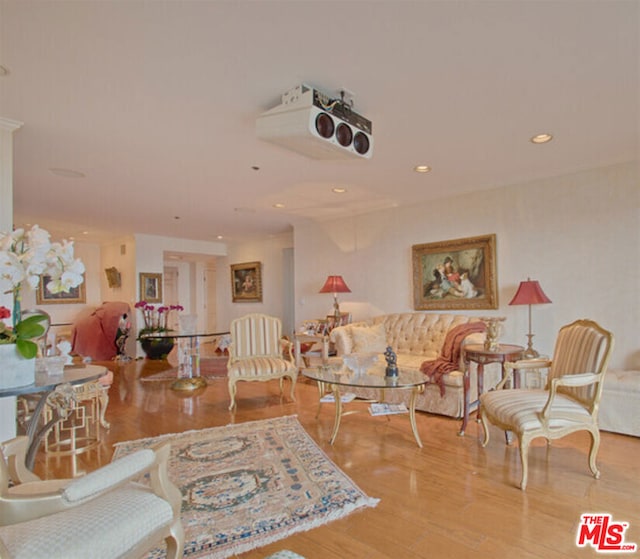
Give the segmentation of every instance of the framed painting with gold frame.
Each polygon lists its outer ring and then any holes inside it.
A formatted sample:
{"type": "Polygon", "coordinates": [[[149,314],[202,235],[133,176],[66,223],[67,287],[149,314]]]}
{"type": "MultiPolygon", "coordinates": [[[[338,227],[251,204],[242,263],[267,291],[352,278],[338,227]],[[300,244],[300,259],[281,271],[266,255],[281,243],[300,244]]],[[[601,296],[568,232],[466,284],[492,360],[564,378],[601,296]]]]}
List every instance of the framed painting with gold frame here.
{"type": "Polygon", "coordinates": [[[162,284],[162,273],[139,273],[139,292],[140,300],[144,300],[148,303],[159,303],[163,301],[162,284]]]}
{"type": "Polygon", "coordinates": [[[262,289],[261,266],[261,262],[248,262],[248,263],[231,264],[231,276],[232,302],[262,302],[262,289]]]}
{"type": "Polygon", "coordinates": [[[498,308],[496,264],[496,234],[416,245],[412,246],[414,309],[419,310],[494,309],[498,308]]]}
{"type": "Polygon", "coordinates": [[[78,286],[69,290],[69,292],[51,293],[45,288],[51,278],[47,275],[42,275],[36,291],[36,305],[47,304],[73,304],[78,303],[82,304],[86,303],[86,294],[84,281],[78,286]]]}

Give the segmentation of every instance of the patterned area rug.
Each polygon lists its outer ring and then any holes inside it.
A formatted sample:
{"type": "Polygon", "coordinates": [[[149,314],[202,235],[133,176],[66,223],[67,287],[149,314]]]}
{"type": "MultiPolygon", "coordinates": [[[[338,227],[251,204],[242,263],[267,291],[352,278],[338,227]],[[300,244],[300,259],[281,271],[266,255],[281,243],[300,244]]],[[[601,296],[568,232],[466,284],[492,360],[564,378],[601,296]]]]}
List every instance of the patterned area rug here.
{"type": "MultiPolygon", "coordinates": [[[[114,459],[165,440],[171,441],[170,478],[180,488],[183,496],[182,519],[186,534],[184,557],[191,559],[223,559],[270,543],[343,517],[359,508],[376,506],[378,500],[367,496],[333,463],[304,430],[295,416],[255,421],[116,444],[114,459]]],[[[147,559],[165,557],[165,548],[159,548],[148,554],[147,559]]]]}
{"type": "MultiPolygon", "coordinates": [[[[228,356],[219,356],[221,357],[202,358],[200,361],[200,376],[208,380],[215,380],[227,377],[227,368],[228,356]]],[[[171,380],[176,380],[178,373],[178,366],[155,374],[139,378],[143,382],[171,380]]]]}

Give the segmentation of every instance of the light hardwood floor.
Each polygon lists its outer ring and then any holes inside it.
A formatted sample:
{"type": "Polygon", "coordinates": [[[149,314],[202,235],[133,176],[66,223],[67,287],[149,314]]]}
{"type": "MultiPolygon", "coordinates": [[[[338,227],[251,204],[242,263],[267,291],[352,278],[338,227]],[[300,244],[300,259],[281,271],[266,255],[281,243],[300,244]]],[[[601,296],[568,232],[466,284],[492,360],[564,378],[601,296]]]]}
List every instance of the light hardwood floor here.
{"type": "Polygon", "coordinates": [[[339,520],[239,556],[243,559],[258,559],[283,548],[295,551],[308,559],[501,558],[575,558],[599,556],[592,548],[576,548],[575,537],[581,513],[610,513],[616,521],[630,522],[625,541],[640,544],[640,439],[603,432],[598,461],[602,476],[598,481],[591,477],[587,462],[589,434],[580,433],[555,442],[549,448],[543,440],[535,441],[530,451],[529,487],[525,493],[517,488],[520,470],[517,446],[505,446],[503,433],[494,428],[491,442],[485,450],[480,446],[481,426],[472,420],[464,437],[457,436],[459,421],[419,412],[417,422],[425,448],[416,447],[407,417],[370,417],[364,404],[359,404],[363,412],[344,417],[335,445],[327,444],[333,423],[333,407],[325,404],[317,420],[317,391],[313,384],[300,376],[296,403],[280,399],[277,382],[238,384],[238,410],[231,414],[227,409],[229,401],[225,379],[218,380],[197,394],[171,391],[169,382],[139,382],[141,378],[171,365],[141,359],[123,366],[108,362],[115,374],[106,418],[112,423],[100,447],[77,457],[48,458],[40,451],[35,470],[42,477],[59,477],[92,470],[111,461],[113,443],[162,434],[295,414],[308,432],[338,466],[369,495],[381,499],[377,507],[361,510],[339,520]]]}

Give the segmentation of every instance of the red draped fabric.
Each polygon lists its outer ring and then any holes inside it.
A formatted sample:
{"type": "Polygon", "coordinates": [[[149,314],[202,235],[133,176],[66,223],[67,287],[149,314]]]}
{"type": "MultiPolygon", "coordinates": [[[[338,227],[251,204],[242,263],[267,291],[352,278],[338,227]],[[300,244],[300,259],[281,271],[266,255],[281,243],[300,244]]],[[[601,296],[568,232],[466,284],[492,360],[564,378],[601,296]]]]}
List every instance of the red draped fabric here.
{"type": "Polygon", "coordinates": [[[435,360],[423,362],[420,368],[421,372],[428,376],[431,382],[439,385],[441,397],[445,394],[444,375],[459,368],[463,340],[470,334],[482,332],[486,331],[486,326],[482,321],[477,321],[459,325],[451,329],[447,334],[440,354],[435,360]]]}

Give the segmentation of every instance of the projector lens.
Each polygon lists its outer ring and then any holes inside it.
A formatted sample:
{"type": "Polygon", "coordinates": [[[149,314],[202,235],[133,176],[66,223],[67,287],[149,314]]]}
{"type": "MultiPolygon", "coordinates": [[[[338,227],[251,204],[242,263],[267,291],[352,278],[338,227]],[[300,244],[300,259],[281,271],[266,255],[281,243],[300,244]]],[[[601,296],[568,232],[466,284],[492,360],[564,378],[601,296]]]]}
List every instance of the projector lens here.
{"type": "Polygon", "coordinates": [[[361,132],[357,132],[354,139],[354,148],[356,152],[362,155],[366,154],[370,148],[370,143],[368,138],[365,134],[361,132]]]}
{"type": "Polygon", "coordinates": [[[335,128],[333,120],[330,116],[325,113],[320,113],[316,118],[315,124],[316,130],[321,137],[328,139],[332,137],[334,132],[335,128]]]}
{"type": "Polygon", "coordinates": [[[353,134],[351,129],[346,123],[342,123],[337,126],[336,132],[336,136],[338,143],[344,147],[348,147],[352,142],[353,138],[353,134]]]}

